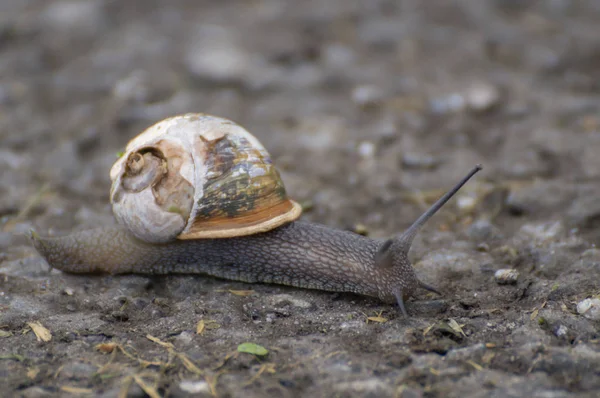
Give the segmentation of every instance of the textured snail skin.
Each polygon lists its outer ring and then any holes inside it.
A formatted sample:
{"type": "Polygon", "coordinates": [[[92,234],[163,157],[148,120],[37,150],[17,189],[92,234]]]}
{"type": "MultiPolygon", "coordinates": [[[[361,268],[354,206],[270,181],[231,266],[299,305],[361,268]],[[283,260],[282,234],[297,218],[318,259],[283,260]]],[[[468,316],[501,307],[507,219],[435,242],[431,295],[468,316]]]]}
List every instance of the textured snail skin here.
{"type": "Polygon", "coordinates": [[[394,260],[394,266],[378,266],[375,262],[376,254],[384,242],[372,239],[350,232],[329,228],[322,225],[297,221],[265,233],[235,238],[180,241],[162,244],[152,244],[141,241],[121,227],[100,228],[56,238],[43,238],[33,235],[34,246],[53,268],[72,273],[97,273],[190,274],[201,273],[232,280],[273,283],[329,291],[351,292],[376,297],[391,303],[397,299],[395,292],[401,292],[404,297],[410,296],[419,283],[403,249],[399,247],[394,260]]]}
{"type": "Polygon", "coordinates": [[[404,300],[412,295],[417,287],[438,293],[434,288],[420,281],[408,259],[408,253],[414,238],[423,225],[482,167],[478,164],[457,184],[425,212],[403,233],[391,239],[383,241],[374,240],[351,232],[333,229],[322,225],[297,221],[282,226],[265,233],[231,238],[215,239],[180,240],[168,243],[149,243],[139,240],[122,227],[100,228],[56,238],[43,238],[32,232],[31,236],[35,247],[53,268],[74,273],[135,273],[148,274],[201,273],[237,281],[274,283],[328,291],[351,292],[363,295],[377,297],[386,302],[396,301],[405,317],[404,300]]]}

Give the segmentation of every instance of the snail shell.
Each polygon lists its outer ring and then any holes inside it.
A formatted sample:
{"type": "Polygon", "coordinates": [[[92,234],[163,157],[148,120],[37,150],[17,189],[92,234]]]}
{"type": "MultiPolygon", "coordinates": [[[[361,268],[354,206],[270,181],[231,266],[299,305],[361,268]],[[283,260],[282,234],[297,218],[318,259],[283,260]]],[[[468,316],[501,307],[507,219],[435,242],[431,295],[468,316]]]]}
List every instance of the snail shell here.
{"type": "Polygon", "coordinates": [[[288,198],[284,185],[266,150],[258,140],[242,127],[229,120],[209,115],[192,113],[165,119],[150,127],[129,142],[124,153],[113,166],[110,172],[112,183],[110,198],[115,216],[118,222],[124,225],[137,237],[145,241],[157,243],[178,239],[221,238],[248,235],[267,231],[297,219],[301,213],[301,206],[288,198]]]}

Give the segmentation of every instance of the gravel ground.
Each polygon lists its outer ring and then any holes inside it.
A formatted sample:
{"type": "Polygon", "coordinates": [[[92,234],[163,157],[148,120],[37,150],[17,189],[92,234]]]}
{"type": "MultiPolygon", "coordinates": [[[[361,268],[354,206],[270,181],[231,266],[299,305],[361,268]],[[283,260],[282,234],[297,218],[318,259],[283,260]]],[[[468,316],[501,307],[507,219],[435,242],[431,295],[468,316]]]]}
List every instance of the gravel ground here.
{"type": "Polygon", "coordinates": [[[600,2],[594,0],[516,1],[512,0],[307,1],[67,1],[3,0],[0,7],[0,382],[4,396],[34,397],[88,395],[102,396],[339,397],[597,397],[600,391],[600,222],[600,2]],[[486,167],[420,234],[410,255],[421,278],[444,292],[442,298],[422,291],[406,305],[411,318],[405,320],[395,307],[370,298],[268,285],[252,285],[199,276],[76,276],[50,270],[25,236],[31,228],[52,236],[114,223],[108,202],[108,170],[127,140],[163,117],[186,112],[207,112],[235,120],[255,134],[270,151],[292,197],[308,206],[304,219],[384,238],[405,229],[433,200],[478,162],[486,167]],[[265,357],[236,352],[239,343],[257,343],[269,351],[265,357]]]}

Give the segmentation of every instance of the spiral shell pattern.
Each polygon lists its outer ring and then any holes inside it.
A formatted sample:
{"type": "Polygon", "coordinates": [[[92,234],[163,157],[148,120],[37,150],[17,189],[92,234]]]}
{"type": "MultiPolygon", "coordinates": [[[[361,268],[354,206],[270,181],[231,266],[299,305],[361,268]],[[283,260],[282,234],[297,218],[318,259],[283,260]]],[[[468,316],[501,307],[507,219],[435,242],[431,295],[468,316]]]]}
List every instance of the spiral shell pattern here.
{"type": "Polygon", "coordinates": [[[152,243],[166,242],[176,239],[220,238],[248,235],[267,231],[299,218],[302,207],[287,197],[284,185],[266,150],[256,138],[243,128],[230,120],[204,114],[193,113],[168,118],[150,127],[129,142],[124,153],[113,166],[110,173],[112,184],[110,198],[117,221],[125,226],[138,238],[152,243]]]}

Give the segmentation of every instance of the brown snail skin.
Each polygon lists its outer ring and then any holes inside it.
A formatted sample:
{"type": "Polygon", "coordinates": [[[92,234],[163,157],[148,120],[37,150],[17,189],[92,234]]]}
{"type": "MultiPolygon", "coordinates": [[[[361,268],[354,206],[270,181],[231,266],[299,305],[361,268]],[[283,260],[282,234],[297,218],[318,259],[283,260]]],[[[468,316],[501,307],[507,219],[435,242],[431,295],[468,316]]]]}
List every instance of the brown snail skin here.
{"type": "MultiPolygon", "coordinates": [[[[33,245],[52,267],[69,273],[103,273],[118,274],[131,273],[161,275],[170,274],[205,274],[227,279],[252,283],[257,282],[283,284],[297,287],[339,292],[350,292],[378,298],[386,302],[397,302],[402,313],[407,317],[404,302],[419,287],[439,294],[436,289],[420,281],[408,259],[408,253],[414,238],[420,229],[482,166],[477,165],[453,188],[442,197],[403,233],[388,240],[376,240],[350,232],[334,229],[320,224],[287,220],[299,217],[299,207],[285,196],[285,190],[280,196],[285,205],[269,200],[267,205],[293,216],[276,216],[281,219],[273,226],[271,221],[261,220],[254,234],[245,230],[241,236],[222,237],[222,232],[217,232],[217,238],[204,237],[198,238],[179,237],[168,241],[161,239],[150,242],[140,239],[122,225],[98,228],[61,237],[42,237],[32,232],[33,245]]],[[[210,122],[233,123],[223,119],[192,113],[183,117],[215,118],[210,122]]],[[[142,152],[156,154],[155,150],[148,151],[144,146],[142,152]]],[[[204,184],[204,192],[215,181],[204,184]]],[[[226,177],[241,175],[237,170],[226,177]]],[[[125,175],[131,172],[131,167],[125,167],[125,175]]],[[[268,155],[262,156],[270,166],[268,155]]],[[[140,157],[130,155],[136,163],[140,157]]],[[[268,192],[282,192],[277,184],[277,189],[268,192]]],[[[192,209],[200,214],[207,211],[192,209]]],[[[160,191],[153,184],[153,191],[160,191]]],[[[247,222],[248,215],[241,218],[247,222]]],[[[245,212],[249,206],[243,206],[245,212]]]]}

